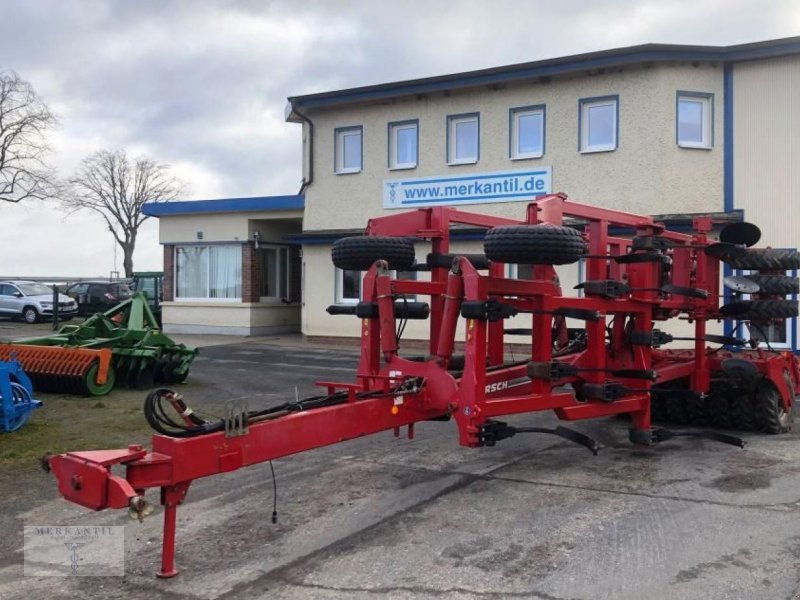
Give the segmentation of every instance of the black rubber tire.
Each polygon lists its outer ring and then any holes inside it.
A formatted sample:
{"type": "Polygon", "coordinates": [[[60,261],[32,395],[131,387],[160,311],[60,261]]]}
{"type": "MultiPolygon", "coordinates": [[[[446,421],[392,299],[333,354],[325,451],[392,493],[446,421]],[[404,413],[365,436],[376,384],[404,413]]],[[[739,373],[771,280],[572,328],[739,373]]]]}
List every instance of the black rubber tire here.
{"type": "Polygon", "coordinates": [[[743,319],[759,321],[767,321],[775,319],[784,319],[798,316],[798,300],[765,299],[745,302],[750,306],[745,314],[738,317],[739,319],[743,319]]]}
{"type": "Polygon", "coordinates": [[[651,422],[656,423],[664,423],[669,419],[664,401],[660,394],[653,394],[651,397],[651,422]]]}
{"type": "Polygon", "coordinates": [[[753,400],[752,393],[747,391],[742,390],[732,396],[731,401],[731,415],[735,428],[742,431],[753,431],[757,430],[755,407],[753,400]]]}
{"type": "Polygon", "coordinates": [[[712,412],[710,403],[708,397],[701,397],[697,395],[688,395],[686,398],[686,406],[690,424],[703,427],[712,425],[712,412]]]}
{"type": "Polygon", "coordinates": [[[686,425],[690,423],[690,417],[686,400],[688,396],[681,394],[666,394],[663,399],[668,419],[671,423],[682,425],[686,425]]]}
{"type": "Polygon", "coordinates": [[[397,270],[409,270],[415,262],[415,251],[413,242],[407,238],[378,236],[357,236],[353,237],[342,238],[334,242],[331,253],[333,262],[336,267],[345,270],[365,271],[369,269],[376,260],[387,260],[390,269],[397,270]]]}
{"type": "Polygon", "coordinates": [[[23,308],[22,317],[25,322],[29,324],[33,324],[37,323],[40,319],[39,313],[35,307],[31,306],[27,306],[23,308]]]}
{"type": "Polygon", "coordinates": [[[713,425],[720,428],[727,429],[734,429],[735,426],[732,413],[730,392],[726,393],[720,391],[712,391],[709,400],[709,407],[711,414],[713,425]]]}
{"type": "Polygon", "coordinates": [[[580,232],[569,227],[541,224],[537,225],[505,226],[492,228],[487,231],[484,241],[484,251],[489,260],[506,263],[519,264],[533,264],[560,265],[576,263],[587,251],[587,246],[580,232]]]}
{"type": "Polygon", "coordinates": [[[751,249],[739,249],[727,256],[723,257],[723,261],[734,268],[753,270],[777,270],[782,271],[793,269],[800,268],[800,251],[793,249],[751,249]]]}
{"type": "Polygon", "coordinates": [[[759,294],[776,295],[785,296],[791,294],[800,293],[800,278],[780,275],[750,274],[745,277],[760,286],[759,294]]]}
{"type": "Polygon", "coordinates": [[[791,430],[794,417],[793,412],[793,406],[788,412],[783,409],[781,394],[773,383],[768,380],[764,380],[758,386],[755,393],[755,417],[756,425],[760,431],[770,434],[777,434],[786,433],[791,430]]]}

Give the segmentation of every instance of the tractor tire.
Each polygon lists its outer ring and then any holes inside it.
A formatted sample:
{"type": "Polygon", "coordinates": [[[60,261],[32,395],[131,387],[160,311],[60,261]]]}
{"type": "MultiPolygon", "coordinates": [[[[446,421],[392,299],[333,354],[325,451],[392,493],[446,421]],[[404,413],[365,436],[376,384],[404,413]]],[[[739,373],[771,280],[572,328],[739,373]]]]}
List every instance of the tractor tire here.
{"type": "Polygon", "coordinates": [[[747,312],[738,318],[757,321],[767,321],[775,319],[784,319],[798,316],[798,300],[788,300],[768,299],[766,300],[755,300],[746,302],[749,306],[747,312]]]}
{"type": "Polygon", "coordinates": [[[792,408],[788,412],[783,408],[781,394],[772,382],[765,380],[760,383],[755,392],[755,416],[757,428],[764,433],[773,434],[788,433],[791,429],[794,417],[792,408]]]}
{"type": "Polygon", "coordinates": [[[338,239],[333,245],[331,254],[334,265],[339,268],[345,270],[363,271],[367,270],[378,260],[386,260],[391,270],[409,270],[415,263],[415,251],[413,242],[407,238],[378,236],[358,236],[338,239]]]}
{"type": "Polygon", "coordinates": [[[712,414],[710,402],[708,397],[702,397],[695,395],[689,395],[686,399],[687,412],[690,424],[696,426],[708,426],[712,425],[712,414]]]}
{"type": "Polygon", "coordinates": [[[731,404],[731,397],[730,393],[716,392],[712,391],[712,393],[709,397],[709,408],[712,419],[712,424],[716,427],[724,429],[734,429],[735,425],[732,412],[731,404]]]}
{"type": "Polygon", "coordinates": [[[769,270],[784,271],[792,269],[800,268],[800,251],[793,249],[775,249],[767,248],[765,249],[740,249],[722,258],[723,261],[733,268],[753,270],[769,270]]]}
{"type": "Polygon", "coordinates": [[[489,260],[505,263],[524,264],[562,265],[576,263],[587,251],[587,246],[580,232],[570,227],[542,224],[538,225],[504,226],[488,229],[484,239],[484,251],[489,260]]]}
{"type": "Polygon", "coordinates": [[[758,294],[787,296],[785,295],[800,293],[800,278],[780,275],[751,274],[746,276],[747,279],[759,285],[761,289],[758,294]]]}
{"type": "Polygon", "coordinates": [[[743,431],[753,431],[757,430],[756,417],[755,409],[751,392],[740,391],[731,397],[731,412],[733,423],[736,429],[743,431]]]}

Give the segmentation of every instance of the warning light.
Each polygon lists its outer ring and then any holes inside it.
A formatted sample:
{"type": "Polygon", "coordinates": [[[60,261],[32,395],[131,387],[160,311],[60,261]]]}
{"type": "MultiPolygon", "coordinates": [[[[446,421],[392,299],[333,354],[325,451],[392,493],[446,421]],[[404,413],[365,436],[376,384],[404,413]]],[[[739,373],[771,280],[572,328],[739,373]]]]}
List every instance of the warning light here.
{"type": "Polygon", "coordinates": [[[393,415],[397,415],[399,412],[399,408],[397,405],[393,405],[391,408],[391,414],[393,415]]]}

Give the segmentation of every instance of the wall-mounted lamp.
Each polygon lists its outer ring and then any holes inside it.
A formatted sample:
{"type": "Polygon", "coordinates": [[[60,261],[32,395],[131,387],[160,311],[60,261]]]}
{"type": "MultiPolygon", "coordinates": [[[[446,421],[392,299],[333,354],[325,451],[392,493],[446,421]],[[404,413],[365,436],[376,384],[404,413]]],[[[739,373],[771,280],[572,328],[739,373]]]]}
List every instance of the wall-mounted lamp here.
{"type": "Polygon", "coordinates": [[[255,248],[258,249],[259,247],[259,243],[261,239],[261,235],[259,231],[254,231],[253,235],[254,243],[255,248]]]}

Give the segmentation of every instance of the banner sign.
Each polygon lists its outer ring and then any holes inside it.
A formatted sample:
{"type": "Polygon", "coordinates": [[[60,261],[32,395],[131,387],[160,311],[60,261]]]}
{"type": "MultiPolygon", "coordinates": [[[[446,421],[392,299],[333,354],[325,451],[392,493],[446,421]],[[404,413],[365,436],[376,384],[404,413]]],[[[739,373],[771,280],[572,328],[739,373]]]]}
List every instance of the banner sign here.
{"type": "Polygon", "coordinates": [[[383,208],[404,208],[449,205],[519,201],[531,201],[540,196],[552,193],[551,167],[541,167],[534,170],[489,172],[451,177],[431,177],[385,180],[383,186],[383,208]]]}

